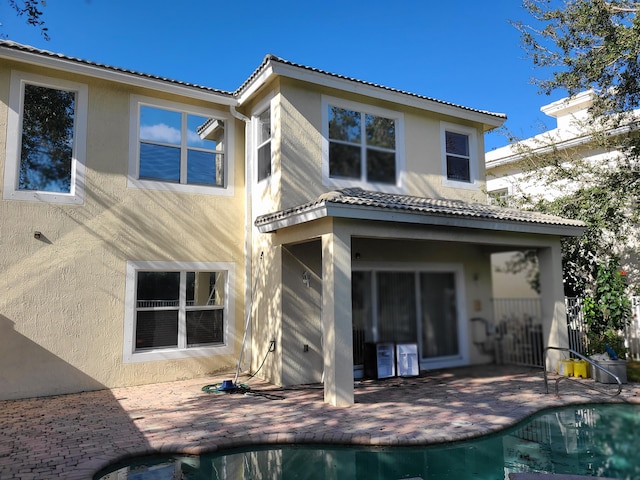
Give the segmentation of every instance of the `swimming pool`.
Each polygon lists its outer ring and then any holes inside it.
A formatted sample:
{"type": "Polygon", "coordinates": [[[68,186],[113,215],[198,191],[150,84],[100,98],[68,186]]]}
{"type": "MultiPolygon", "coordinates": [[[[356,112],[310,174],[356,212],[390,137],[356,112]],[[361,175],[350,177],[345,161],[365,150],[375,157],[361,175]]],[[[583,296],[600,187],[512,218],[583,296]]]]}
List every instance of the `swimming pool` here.
{"type": "Polygon", "coordinates": [[[210,480],[226,479],[243,480],[272,479],[365,479],[369,480],[418,479],[506,479],[511,472],[541,472],[634,479],[640,479],[640,457],[637,453],[637,445],[640,438],[640,405],[616,404],[573,406],[541,412],[502,432],[468,441],[419,447],[385,447],[375,448],[317,445],[288,445],[226,451],[197,456],[169,456],[144,458],[115,465],[97,474],[93,479],[108,480],[163,480],[167,479],[210,480]]]}

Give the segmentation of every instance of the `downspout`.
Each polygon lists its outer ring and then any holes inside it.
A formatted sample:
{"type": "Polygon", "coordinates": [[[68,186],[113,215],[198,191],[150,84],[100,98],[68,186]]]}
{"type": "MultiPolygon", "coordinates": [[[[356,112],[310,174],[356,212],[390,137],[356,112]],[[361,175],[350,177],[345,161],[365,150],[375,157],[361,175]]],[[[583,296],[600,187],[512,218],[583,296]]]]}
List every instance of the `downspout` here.
{"type": "MultiPolygon", "coordinates": [[[[245,234],[244,250],[245,266],[245,308],[249,308],[250,300],[252,297],[251,287],[252,269],[253,228],[252,221],[252,206],[251,197],[253,182],[252,184],[250,161],[252,153],[251,148],[252,143],[251,138],[251,119],[236,110],[235,105],[230,105],[230,112],[233,117],[245,123],[245,151],[244,156],[245,174],[244,178],[245,186],[245,224],[244,228],[245,234]]],[[[251,365],[252,357],[251,340],[248,347],[249,353],[244,357],[249,359],[249,365],[251,365]]],[[[238,363],[238,370],[241,368],[240,363],[238,363]]]]}

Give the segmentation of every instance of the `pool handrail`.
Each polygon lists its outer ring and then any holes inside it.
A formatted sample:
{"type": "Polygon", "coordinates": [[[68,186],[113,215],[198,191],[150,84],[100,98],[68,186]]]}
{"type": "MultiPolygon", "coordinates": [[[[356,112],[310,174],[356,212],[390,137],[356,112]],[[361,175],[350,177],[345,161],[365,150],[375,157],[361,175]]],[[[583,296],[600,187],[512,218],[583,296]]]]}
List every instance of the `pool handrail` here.
{"type": "MultiPolygon", "coordinates": [[[[544,349],[543,367],[545,386],[547,395],[549,393],[547,369],[546,366],[546,356],[548,351],[551,350],[565,351],[587,362],[598,369],[613,377],[616,381],[618,387],[616,393],[612,394],[604,389],[600,389],[590,385],[586,387],[608,395],[615,396],[619,395],[622,390],[622,383],[619,377],[612,372],[591,359],[568,347],[563,347],[549,346],[544,349]]],[[[555,394],[559,397],[559,381],[566,379],[576,381],[576,383],[583,385],[582,383],[565,376],[561,376],[556,379],[555,394]]]]}

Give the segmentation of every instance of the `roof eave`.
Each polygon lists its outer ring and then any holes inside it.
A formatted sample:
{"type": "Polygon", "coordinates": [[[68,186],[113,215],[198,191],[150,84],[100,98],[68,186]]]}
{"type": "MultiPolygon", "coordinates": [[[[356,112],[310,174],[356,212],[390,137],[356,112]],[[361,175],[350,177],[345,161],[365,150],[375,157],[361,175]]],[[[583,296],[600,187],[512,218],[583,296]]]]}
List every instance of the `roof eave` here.
{"type": "MultiPolygon", "coordinates": [[[[580,147],[588,144],[594,139],[594,135],[590,133],[583,135],[576,135],[571,138],[555,141],[551,137],[547,140],[543,138],[546,133],[532,138],[544,142],[546,140],[547,144],[529,148],[530,150],[523,152],[516,152],[493,159],[486,159],[487,156],[492,157],[491,152],[485,153],[485,166],[487,170],[510,164],[524,159],[531,155],[543,155],[558,150],[565,150],[580,147]]],[[[634,123],[617,127],[606,132],[607,137],[613,137],[626,134],[639,129],[639,124],[634,123]]],[[[520,145],[527,140],[513,145],[520,145]]],[[[557,129],[547,133],[553,134],[557,129]]]]}
{"type": "Polygon", "coordinates": [[[357,220],[368,220],[403,223],[478,229],[498,231],[571,237],[579,236],[584,233],[586,227],[570,225],[560,225],[509,220],[489,219],[485,218],[442,214],[426,214],[422,212],[403,211],[390,209],[386,210],[370,206],[338,204],[329,202],[325,202],[317,205],[312,208],[297,212],[259,224],[257,229],[262,233],[273,233],[278,230],[327,217],[345,218],[357,220]]]}
{"type": "Polygon", "coordinates": [[[36,51],[26,51],[13,48],[0,44],[0,58],[18,61],[37,66],[45,67],[61,71],[75,73],[96,78],[108,80],[129,85],[185,96],[195,99],[227,105],[237,105],[238,101],[234,98],[232,93],[218,92],[194,85],[184,85],[160,78],[147,77],[141,74],[113,69],[106,66],[89,64],[75,59],[41,53],[36,51]]]}
{"type": "Polygon", "coordinates": [[[485,131],[500,127],[506,120],[506,115],[470,109],[414,95],[408,93],[371,84],[344,77],[285,63],[269,55],[256,71],[250,81],[241,87],[237,93],[240,105],[248,101],[259,88],[266,83],[273,76],[277,75],[351,93],[358,94],[432,112],[463,119],[484,125],[485,131]]]}

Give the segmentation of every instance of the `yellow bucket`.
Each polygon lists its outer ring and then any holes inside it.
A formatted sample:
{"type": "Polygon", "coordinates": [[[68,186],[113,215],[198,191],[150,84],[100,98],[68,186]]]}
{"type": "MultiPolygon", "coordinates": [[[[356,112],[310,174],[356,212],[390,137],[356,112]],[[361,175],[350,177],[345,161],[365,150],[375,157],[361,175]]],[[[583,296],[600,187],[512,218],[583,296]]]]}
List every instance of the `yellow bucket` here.
{"type": "Polygon", "coordinates": [[[575,377],[588,378],[588,362],[585,360],[574,360],[573,363],[573,373],[575,377]]]}
{"type": "Polygon", "coordinates": [[[563,376],[573,376],[574,374],[574,363],[573,361],[569,359],[564,359],[566,360],[560,360],[558,366],[558,373],[563,376]]]}

